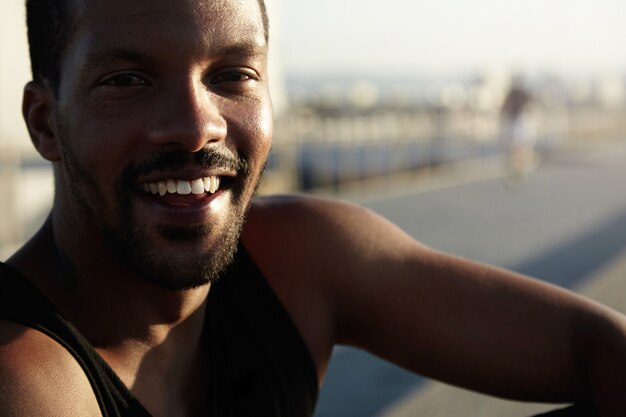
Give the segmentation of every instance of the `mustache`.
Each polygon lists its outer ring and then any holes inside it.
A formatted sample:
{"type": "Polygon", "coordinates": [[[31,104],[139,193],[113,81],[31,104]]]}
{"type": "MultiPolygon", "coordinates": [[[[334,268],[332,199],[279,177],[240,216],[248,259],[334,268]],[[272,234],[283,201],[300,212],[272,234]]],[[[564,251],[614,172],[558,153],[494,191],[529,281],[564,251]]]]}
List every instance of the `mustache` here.
{"type": "Polygon", "coordinates": [[[154,172],[179,169],[184,167],[195,166],[200,168],[213,169],[218,168],[231,170],[244,175],[248,174],[249,170],[247,161],[225,149],[211,148],[204,148],[200,150],[192,153],[184,151],[171,151],[154,154],[128,168],[123,178],[131,179],[154,172]]]}

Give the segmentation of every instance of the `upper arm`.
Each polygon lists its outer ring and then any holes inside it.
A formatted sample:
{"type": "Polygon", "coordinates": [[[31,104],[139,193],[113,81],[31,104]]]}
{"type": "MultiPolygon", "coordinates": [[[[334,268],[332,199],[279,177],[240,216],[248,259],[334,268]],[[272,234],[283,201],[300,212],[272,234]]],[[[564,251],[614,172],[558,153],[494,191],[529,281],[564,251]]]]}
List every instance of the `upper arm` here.
{"type": "Polygon", "coordinates": [[[70,353],[49,337],[35,330],[17,324],[0,321],[0,405],[0,417],[40,416],[57,417],[80,416],[101,416],[95,395],[82,369],[70,353]]]}
{"type": "Polygon", "coordinates": [[[252,212],[255,224],[246,235],[258,252],[257,260],[290,311],[308,334],[309,345],[319,343],[315,332],[326,332],[325,346],[332,341],[361,347],[411,370],[442,380],[493,394],[523,399],[568,400],[581,395],[589,346],[608,333],[593,333],[600,323],[617,323],[619,339],[624,340],[623,318],[568,291],[513,273],[444,254],[420,244],[397,227],[374,213],[348,204],[308,198],[297,198],[293,201],[267,200],[252,212]]]}
{"type": "Polygon", "coordinates": [[[420,245],[390,223],[363,208],[335,201],[299,196],[288,196],[257,199],[249,214],[242,237],[243,243],[295,321],[318,365],[318,374],[322,377],[334,343],[349,343],[365,347],[384,357],[384,352],[376,351],[368,340],[386,329],[384,318],[371,315],[375,309],[384,308],[377,286],[387,279],[392,268],[403,264],[410,250],[420,245]]]}

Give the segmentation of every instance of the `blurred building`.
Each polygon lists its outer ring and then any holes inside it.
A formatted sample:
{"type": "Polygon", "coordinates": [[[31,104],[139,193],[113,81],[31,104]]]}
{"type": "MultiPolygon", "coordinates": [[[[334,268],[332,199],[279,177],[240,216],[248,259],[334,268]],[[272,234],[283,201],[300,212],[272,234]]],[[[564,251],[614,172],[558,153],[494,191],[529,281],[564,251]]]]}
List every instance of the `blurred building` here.
{"type": "Polygon", "coordinates": [[[281,29],[280,0],[265,0],[267,11],[269,16],[270,26],[269,70],[270,90],[275,116],[280,117],[284,114],[287,108],[288,104],[286,85],[281,56],[281,45],[282,33],[281,29]]]}
{"type": "Polygon", "coordinates": [[[0,193],[3,197],[0,203],[0,256],[4,257],[3,248],[20,241],[23,236],[23,219],[34,206],[24,195],[24,190],[31,186],[34,193],[47,194],[45,180],[40,186],[31,183],[27,184],[21,174],[21,166],[24,159],[36,158],[21,116],[21,98],[23,86],[30,77],[23,1],[10,1],[3,5],[3,9],[0,15],[0,56],[2,60],[0,67],[0,193]]]}
{"type": "Polygon", "coordinates": [[[0,146],[5,150],[6,146],[17,147],[23,150],[32,148],[27,140],[26,130],[20,112],[22,89],[26,81],[30,79],[30,70],[28,56],[23,2],[17,1],[10,1],[3,5],[3,10],[0,16],[0,56],[2,61],[0,65],[0,146]]]}

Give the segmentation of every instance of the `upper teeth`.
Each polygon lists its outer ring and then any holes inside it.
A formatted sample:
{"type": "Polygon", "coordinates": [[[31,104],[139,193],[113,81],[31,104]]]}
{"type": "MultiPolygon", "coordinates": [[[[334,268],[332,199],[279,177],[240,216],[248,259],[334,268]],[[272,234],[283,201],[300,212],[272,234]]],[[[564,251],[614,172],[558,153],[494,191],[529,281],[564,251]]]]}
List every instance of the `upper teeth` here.
{"type": "Polygon", "coordinates": [[[218,176],[211,176],[196,179],[191,181],[170,179],[163,181],[148,183],[143,183],[143,188],[146,193],[157,194],[162,196],[168,193],[173,194],[175,193],[183,195],[194,194],[202,194],[205,192],[215,193],[219,188],[220,180],[218,176]]]}

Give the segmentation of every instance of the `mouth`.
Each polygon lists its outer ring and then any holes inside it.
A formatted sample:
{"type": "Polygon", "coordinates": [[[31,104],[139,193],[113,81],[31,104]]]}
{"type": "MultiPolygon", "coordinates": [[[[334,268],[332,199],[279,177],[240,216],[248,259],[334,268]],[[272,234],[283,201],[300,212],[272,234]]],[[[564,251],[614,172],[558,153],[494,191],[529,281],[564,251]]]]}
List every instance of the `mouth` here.
{"type": "Polygon", "coordinates": [[[187,173],[177,173],[163,174],[150,178],[146,177],[137,182],[135,190],[139,199],[145,203],[144,207],[149,208],[149,212],[156,214],[164,224],[178,225],[203,224],[207,222],[214,222],[216,218],[224,216],[230,201],[230,191],[235,181],[234,173],[218,172],[199,174],[187,173]]]}
{"type": "Polygon", "coordinates": [[[151,182],[144,182],[142,186],[144,193],[148,195],[160,196],[162,197],[168,194],[185,195],[196,195],[215,194],[215,193],[229,183],[227,177],[213,176],[208,176],[191,180],[177,179],[169,179],[151,182]]]}

